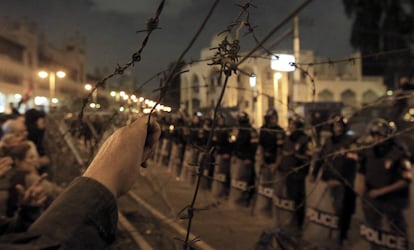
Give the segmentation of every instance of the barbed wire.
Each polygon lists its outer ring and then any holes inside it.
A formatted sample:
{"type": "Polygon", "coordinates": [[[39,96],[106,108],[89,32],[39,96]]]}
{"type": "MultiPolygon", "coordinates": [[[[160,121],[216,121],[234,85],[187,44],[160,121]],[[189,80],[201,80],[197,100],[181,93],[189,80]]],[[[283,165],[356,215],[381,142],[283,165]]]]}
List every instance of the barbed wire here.
{"type": "Polygon", "coordinates": [[[146,35],[141,44],[141,47],[137,51],[133,53],[130,60],[122,66],[118,64],[115,69],[114,72],[106,76],[101,80],[97,82],[85,99],[83,101],[81,110],[79,113],[79,121],[82,122],[83,118],[84,111],[89,100],[93,94],[99,87],[103,87],[107,80],[112,78],[117,75],[122,75],[129,67],[134,66],[134,64],[141,61],[141,55],[148,42],[151,35],[156,29],[159,29],[159,19],[163,9],[166,0],[162,0],[158,6],[154,17],[150,17],[147,21],[145,30],[141,30],[136,32],[146,32],[146,35]]]}
{"type": "MultiPolygon", "coordinates": [[[[217,113],[226,89],[228,88],[227,83],[230,76],[234,73],[239,72],[248,75],[252,74],[239,69],[239,66],[249,58],[255,57],[256,50],[263,49],[267,53],[271,52],[262,45],[289,20],[304,8],[311,0],[305,1],[279,24],[274,27],[260,42],[255,36],[253,31],[255,27],[250,25],[248,7],[256,7],[249,1],[244,5],[237,5],[243,9],[238,17],[230,24],[224,32],[231,33],[237,26],[236,33],[236,38],[233,42],[224,40],[217,48],[218,52],[215,57],[208,59],[209,60],[213,59],[212,65],[220,65],[220,76],[219,80],[221,83],[223,75],[225,76],[223,87],[213,113],[213,123],[206,146],[203,150],[203,154],[207,156],[206,162],[201,162],[198,174],[197,182],[193,198],[190,205],[182,209],[187,210],[188,218],[187,235],[183,241],[184,249],[190,248],[194,242],[200,240],[197,238],[190,240],[189,236],[191,229],[191,223],[194,213],[197,209],[194,206],[197,196],[203,171],[202,170],[209,165],[212,152],[212,138],[214,131],[221,129],[216,127],[217,113]],[[253,33],[257,46],[239,60],[239,38],[242,27],[248,27],[249,33],[253,33]],[[246,20],[240,18],[246,13],[246,20]]],[[[102,87],[107,80],[117,75],[123,74],[125,70],[137,62],[141,61],[141,54],[147,43],[150,35],[155,29],[159,29],[158,24],[159,18],[165,1],[162,1],[157,10],[155,17],[148,20],[147,25],[147,29],[139,32],[147,32],[147,35],[141,45],[140,49],[132,55],[131,61],[122,66],[118,65],[113,73],[104,78],[96,84],[83,103],[79,118],[82,121],[84,110],[89,99],[97,88],[102,87]]],[[[156,107],[163,99],[167,93],[171,91],[170,84],[171,80],[188,71],[177,72],[178,65],[183,59],[188,50],[191,48],[219,1],[217,0],[214,4],[200,28],[187,47],[171,69],[162,73],[158,73],[140,85],[139,89],[163,74],[168,72],[164,79],[162,79],[160,87],[154,90],[160,92],[159,98],[150,113],[148,119],[150,119],[156,107]]],[[[307,66],[312,66],[323,63],[330,64],[346,62],[354,62],[358,57],[333,61],[308,63],[308,64],[303,63],[291,64],[311,79],[312,85],[312,96],[315,97],[315,82],[309,72],[302,67],[307,66]]],[[[381,53],[377,53],[375,56],[387,55],[386,51],[381,53]]],[[[401,53],[403,50],[396,50],[388,53],[401,53]]],[[[291,172],[293,173],[301,169],[299,167],[291,172]]],[[[369,55],[359,57],[359,59],[369,57],[369,55]]],[[[332,155],[327,155],[327,157],[332,157],[332,155]]],[[[193,64],[193,61],[187,65],[193,64]]]]}

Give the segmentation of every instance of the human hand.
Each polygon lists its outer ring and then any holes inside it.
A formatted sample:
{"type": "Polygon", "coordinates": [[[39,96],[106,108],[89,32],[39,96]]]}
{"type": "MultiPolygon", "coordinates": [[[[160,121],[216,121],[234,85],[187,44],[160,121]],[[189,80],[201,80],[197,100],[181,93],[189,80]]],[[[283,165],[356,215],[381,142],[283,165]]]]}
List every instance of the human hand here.
{"type": "Polygon", "coordinates": [[[16,188],[19,194],[19,204],[22,206],[28,206],[39,207],[43,205],[47,198],[47,196],[43,186],[43,182],[46,178],[48,174],[42,174],[38,180],[30,186],[27,190],[21,185],[20,184],[16,185],[16,188]]]}
{"type": "Polygon", "coordinates": [[[11,168],[13,161],[11,157],[0,157],[0,177],[4,176],[11,168]]]}
{"type": "Polygon", "coordinates": [[[83,175],[84,177],[88,177],[96,180],[106,187],[117,197],[127,192],[132,186],[140,173],[140,165],[144,162],[154,153],[161,132],[159,124],[151,119],[149,133],[147,133],[147,128],[148,116],[137,118],[134,122],[116,130],[104,143],[101,147],[93,160],[83,175]]]}

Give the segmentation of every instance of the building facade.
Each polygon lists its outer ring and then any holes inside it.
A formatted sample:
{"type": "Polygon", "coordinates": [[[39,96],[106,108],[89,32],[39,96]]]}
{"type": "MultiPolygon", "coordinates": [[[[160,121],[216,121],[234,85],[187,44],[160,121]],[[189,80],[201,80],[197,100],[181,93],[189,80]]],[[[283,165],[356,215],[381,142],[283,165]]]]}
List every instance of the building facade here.
{"type": "MultiPolygon", "coordinates": [[[[237,75],[232,75],[229,79],[221,106],[247,112],[256,127],[262,126],[263,116],[269,108],[277,108],[282,126],[286,126],[290,111],[304,103],[315,102],[342,102],[346,107],[357,108],[373,101],[386,93],[386,88],[381,77],[363,77],[361,72],[361,60],[355,60],[338,63],[320,63],[325,59],[316,57],[312,51],[301,51],[296,63],[298,66],[294,72],[279,71],[273,67],[274,61],[281,59],[261,54],[257,54],[240,65],[237,75]]],[[[181,106],[190,114],[202,109],[213,108],[217,101],[221,91],[223,81],[219,81],[219,67],[208,65],[208,58],[212,58],[214,51],[207,48],[201,51],[200,62],[190,64],[186,68],[189,72],[181,75],[181,106]]],[[[223,37],[216,37],[211,43],[211,47],[217,47],[223,37]]],[[[291,51],[274,51],[275,55],[293,54],[291,51]]],[[[356,58],[360,55],[356,54],[351,56],[356,58]]],[[[280,61],[279,63],[290,63],[280,61]]]]}
{"type": "Polygon", "coordinates": [[[50,45],[45,35],[40,34],[37,29],[35,23],[31,22],[25,18],[21,18],[20,20],[12,21],[4,17],[0,25],[0,112],[7,112],[9,103],[22,104],[21,109],[29,108],[38,106],[48,110],[52,104],[52,98],[55,99],[56,105],[63,104],[67,101],[77,96],[84,94],[85,75],[85,56],[84,49],[85,45],[84,40],[80,35],[75,35],[64,39],[60,49],[50,45]],[[57,78],[56,71],[62,71],[66,74],[64,78],[57,78]],[[48,72],[48,76],[43,79],[38,76],[40,71],[48,72]]]}

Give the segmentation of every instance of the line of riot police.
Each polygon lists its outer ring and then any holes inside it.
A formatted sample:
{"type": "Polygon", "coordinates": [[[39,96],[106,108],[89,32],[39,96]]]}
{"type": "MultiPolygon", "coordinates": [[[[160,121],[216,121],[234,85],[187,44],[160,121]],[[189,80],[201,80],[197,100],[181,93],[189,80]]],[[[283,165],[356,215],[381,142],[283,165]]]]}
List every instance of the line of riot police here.
{"type": "MultiPolygon", "coordinates": [[[[251,206],[255,216],[275,220],[277,227],[282,228],[295,238],[311,242],[317,242],[317,246],[326,247],[340,247],[348,238],[353,216],[356,210],[356,199],[360,197],[363,214],[360,229],[361,244],[370,245],[372,249],[408,249],[409,241],[406,219],[403,210],[409,206],[409,186],[412,177],[410,155],[405,146],[394,137],[396,130],[394,123],[378,118],[367,124],[367,136],[356,138],[348,134],[348,125],[345,119],[339,115],[333,116],[329,119],[331,136],[320,147],[314,142],[321,141],[313,136],[312,128],[305,130],[305,121],[299,116],[295,115],[289,118],[288,128],[285,130],[278,125],[278,113],[272,109],[265,114],[263,126],[256,130],[251,124],[248,114],[244,112],[238,113],[236,126],[228,126],[223,115],[219,113],[212,137],[213,145],[213,158],[208,160],[203,172],[202,187],[209,190],[217,200],[226,201],[229,206],[251,206]]],[[[212,121],[211,117],[203,117],[195,113],[188,124],[183,117],[178,116],[170,120],[166,118],[160,119],[163,133],[156,159],[161,165],[167,166],[176,179],[193,184],[208,149],[205,148],[211,129],[212,121]]]]}

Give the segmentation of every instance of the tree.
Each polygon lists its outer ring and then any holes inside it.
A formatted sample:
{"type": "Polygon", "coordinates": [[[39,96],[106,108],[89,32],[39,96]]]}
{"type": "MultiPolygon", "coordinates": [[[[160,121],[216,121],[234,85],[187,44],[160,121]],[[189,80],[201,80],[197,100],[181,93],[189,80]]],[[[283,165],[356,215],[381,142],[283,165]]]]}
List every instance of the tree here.
{"type": "Polygon", "coordinates": [[[350,41],[353,48],[358,50],[364,55],[387,51],[402,50],[407,50],[389,54],[384,54],[383,56],[363,58],[362,62],[364,75],[383,75],[386,84],[390,87],[395,86],[401,76],[413,76],[413,70],[414,66],[413,61],[414,57],[412,52],[408,49],[413,48],[414,15],[413,17],[414,1],[410,0],[403,0],[399,1],[391,0],[343,0],[345,11],[348,17],[353,19],[353,23],[350,41]]]}

